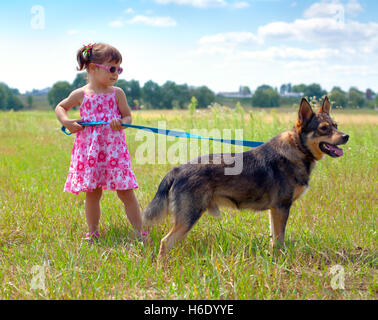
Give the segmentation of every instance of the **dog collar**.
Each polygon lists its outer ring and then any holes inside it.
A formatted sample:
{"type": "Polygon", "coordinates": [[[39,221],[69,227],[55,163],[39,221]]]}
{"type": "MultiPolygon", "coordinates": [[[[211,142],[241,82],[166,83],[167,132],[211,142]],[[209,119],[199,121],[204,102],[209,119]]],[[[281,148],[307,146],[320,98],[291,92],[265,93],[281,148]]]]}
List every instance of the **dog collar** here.
{"type": "Polygon", "coordinates": [[[298,147],[299,150],[305,155],[307,159],[312,161],[317,159],[316,158],[312,153],[307,147],[304,143],[302,136],[299,134],[298,133],[299,139],[299,144],[296,140],[296,143],[298,147]]]}

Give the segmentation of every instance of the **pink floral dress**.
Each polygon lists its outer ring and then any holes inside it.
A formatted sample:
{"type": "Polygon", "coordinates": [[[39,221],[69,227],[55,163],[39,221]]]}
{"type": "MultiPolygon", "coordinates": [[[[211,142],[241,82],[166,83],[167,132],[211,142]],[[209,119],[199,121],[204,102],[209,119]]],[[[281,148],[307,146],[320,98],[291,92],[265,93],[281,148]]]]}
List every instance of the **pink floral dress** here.
{"type": "MultiPolygon", "coordinates": [[[[96,126],[85,127],[82,131],[77,132],[72,152],[70,166],[68,176],[65,184],[64,191],[76,194],[80,192],[90,192],[99,187],[110,190],[125,190],[138,188],[136,178],[130,166],[130,157],[126,143],[124,130],[118,131],[113,130],[109,125],[100,125],[96,126]]],[[[114,88],[114,92],[106,94],[87,94],[84,90],[84,97],[80,109],[80,114],[82,122],[104,121],[109,122],[116,118],[120,119],[121,115],[117,105],[116,96],[116,88],[114,88]]]]}

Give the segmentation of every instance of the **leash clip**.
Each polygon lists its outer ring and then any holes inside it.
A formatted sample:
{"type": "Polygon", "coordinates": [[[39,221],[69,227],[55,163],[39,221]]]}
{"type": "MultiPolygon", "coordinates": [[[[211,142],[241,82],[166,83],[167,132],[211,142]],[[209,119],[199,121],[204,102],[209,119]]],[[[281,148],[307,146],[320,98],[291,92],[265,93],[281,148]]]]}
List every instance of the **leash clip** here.
{"type": "Polygon", "coordinates": [[[61,131],[67,135],[71,135],[72,133],[66,130],[68,129],[64,126],[62,126],[61,129],[61,131]]]}

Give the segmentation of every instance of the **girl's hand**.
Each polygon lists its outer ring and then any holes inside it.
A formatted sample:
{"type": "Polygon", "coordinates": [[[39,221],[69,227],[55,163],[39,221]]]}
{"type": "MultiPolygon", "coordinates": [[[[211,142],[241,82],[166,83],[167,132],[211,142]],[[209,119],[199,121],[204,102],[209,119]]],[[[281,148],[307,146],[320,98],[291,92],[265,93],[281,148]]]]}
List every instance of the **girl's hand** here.
{"type": "Polygon", "coordinates": [[[114,130],[119,131],[123,129],[124,128],[121,124],[121,123],[120,119],[114,119],[110,121],[110,127],[114,130]]]}
{"type": "Polygon", "coordinates": [[[75,133],[79,131],[83,130],[83,127],[76,122],[80,122],[80,120],[66,120],[63,125],[72,133],[75,133]]]}

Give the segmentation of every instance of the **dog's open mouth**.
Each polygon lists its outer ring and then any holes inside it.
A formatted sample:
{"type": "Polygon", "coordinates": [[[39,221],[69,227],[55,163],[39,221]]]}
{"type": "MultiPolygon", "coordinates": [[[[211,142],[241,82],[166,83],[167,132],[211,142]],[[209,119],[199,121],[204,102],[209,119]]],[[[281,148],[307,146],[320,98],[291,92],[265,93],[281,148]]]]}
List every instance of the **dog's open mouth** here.
{"type": "Polygon", "coordinates": [[[321,142],[319,146],[322,151],[328,155],[332,157],[339,157],[343,156],[343,150],[335,145],[330,144],[325,142],[321,142]]]}

